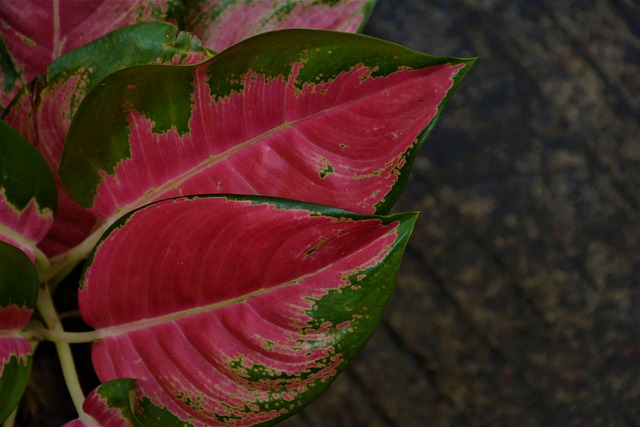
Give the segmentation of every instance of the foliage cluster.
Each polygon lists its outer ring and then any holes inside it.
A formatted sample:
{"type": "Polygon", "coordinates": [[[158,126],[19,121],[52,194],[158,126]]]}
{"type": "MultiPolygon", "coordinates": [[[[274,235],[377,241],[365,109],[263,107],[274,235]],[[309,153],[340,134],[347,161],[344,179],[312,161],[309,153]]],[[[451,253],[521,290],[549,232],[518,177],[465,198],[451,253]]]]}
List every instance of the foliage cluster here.
{"type": "Polygon", "coordinates": [[[34,354],[41,341],[54,341],[78,417],[66,426],[270,425],[294,414],[318,396],[365,344],[376,327],[392,288],[416,213],[389,213],[407,180],[414,157],[474,60],[432,56],[359,34],[374,5],[372,0],[283,0],[268,2],[200,0],[168,1],[42,1],[1,3],[0,60],[3,111],[0,132],[0,419],[13,426],[17,407],[28,383],[34,354]],[[91,332],[65,332],[51,297],[60,286],[76,286],[63,279],[82,262],[83,268],[78,293],[78,310],[91,332]],[[71,343],[92,342],[92,363],[101,384],[85,397],[72,360],[71,343]]]}

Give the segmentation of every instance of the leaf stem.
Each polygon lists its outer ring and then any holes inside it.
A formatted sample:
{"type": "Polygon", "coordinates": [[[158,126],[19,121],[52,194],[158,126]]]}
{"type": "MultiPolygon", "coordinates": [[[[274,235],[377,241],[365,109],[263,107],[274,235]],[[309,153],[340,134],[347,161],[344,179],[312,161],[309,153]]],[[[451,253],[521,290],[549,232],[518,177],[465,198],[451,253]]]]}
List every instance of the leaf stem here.
{"type": "Polygon", "coordinates": [[[14,426],[18,411],[19,406],[18,408],[17,406],[5,420],[2,425],[2,427],[12,427],[14,426]]]}
{"type": "Polygon", "coordinates": [[[45,271],[50,267],[50,263],[48,257],[31,241],[21,234],[2,224],[0,224],[0,234],[5,235],[14,242],[26,248],[33,250],[34,254],[34,262],[36,267],[38,271],[45,271]]]}
{"type": "Polygon", "coordinates": [[[59,318],[62,320],[70,318],[76,318],[81,317],[81,314],[79,310],[71,310],[61,313],[59,313],[59,318]]]}
{"type": "Polygon", "coordinates": [[[51,266],[40,275],[40,283],[49,283],[53,292],[59,283],[88,255],[97,243],[104,232],[108,228],[111,223],[110,221],[104,223],[97,228],[80,243],[65,253],[51,259],[51,266]]]}
{"type": "Polygon", "coordinates": [[[50,266],[50,262],[47,256],[36,246],[33,247],[34,250],[35,258],[35,264],[38,272],[39,271],[46,271],[50,266]]]}
{"type": "MultiPolygon", "coordinates": [[[[64,379],[76,410],[80,419],[87,425],[97,425],[96,421],[90,416],[83,411],[82,407],[85,397],[80,384],[69,344],[65,342],[55,341],[56,349],[59,357],[64,379]]],[[[52,331],[65,333],[56,311],[48,285],[45,284],[44,288],[41,288],[37,302],[37,308],[48,328],[52,331]]]]}
{"type": "Polygon", "coordinates": [[[73,344],[80,343],[87,343],[95,341],[101,338],[101,335],[99,331],[78,332],[72,332],[56,330],[52,330],[45,327],[38,321],[31,321],[22,332],[22,336],[30,340],[35,339],[42,341],[60,342],[73,344]]]}

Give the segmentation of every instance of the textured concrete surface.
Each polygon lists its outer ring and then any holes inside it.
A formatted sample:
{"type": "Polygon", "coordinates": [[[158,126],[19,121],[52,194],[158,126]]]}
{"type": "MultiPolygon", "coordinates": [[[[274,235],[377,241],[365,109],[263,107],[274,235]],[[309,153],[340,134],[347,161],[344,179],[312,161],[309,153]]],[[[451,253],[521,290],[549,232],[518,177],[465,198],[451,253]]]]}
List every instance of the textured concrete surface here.
{"type": "Polygon", "coordinates": [[[380,0],[364,32],[431,54],[480,57],[415,161],[412,177],[396,210],[422,210],[384,321],[366,348],[323,396],[295,417],[281,424],[288,427],[355,426],[639,426],[640,418],[640,8],[634,0],[380,0]]]}

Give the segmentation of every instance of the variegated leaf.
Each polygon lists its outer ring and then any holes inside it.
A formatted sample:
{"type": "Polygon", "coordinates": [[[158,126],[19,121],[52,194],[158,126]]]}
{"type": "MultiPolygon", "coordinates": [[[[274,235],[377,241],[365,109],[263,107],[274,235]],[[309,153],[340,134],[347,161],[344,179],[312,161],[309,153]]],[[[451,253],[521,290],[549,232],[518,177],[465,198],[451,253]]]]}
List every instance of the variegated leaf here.
{"type": "Polygon", "coordinates": [[[49,64],[63,54],[94,40],[114,30],[137,22],[165,20],[182,21],[181,8],[175,9],[176,2],[172,0],[131,0],[115,1],[93,0],[31,0],[27,1],[4,1],[0,3],[0,79],[2,87],[0,104],[4,107],[23,86],[39,74],[44,74],[49,64]]]}
{"type": "Polygon", "coordinates": [[[335,206],[362,213],[385,212],[393,205],[406,181],[415,154],[474,60],[428,56],[387,42],[360,35],[314,30],[282,30],[248,39],[200,65],[189,67],[141,67],[112,74],[85,99],[71,126],[59,172],[62,181],[79,203],[101,218],[109,219],[157,199],[189,194],[224,193],[268,195],[335,206]]]}
{"type": "Polygon", "coordinates": [[[20,336],[20,332],[29,321],[36,304],[38,293],[38,278],[34,267],[31,262],[23,252],[17,248],[0,240],[0,422],[7,418],[17,405],[27,385],[31,370],[32,356],[32,349],[28,341],[20,336]]]}
{"type": "Polygon", "coordinates": [[[56,191],[54,179],[45,162],[30,144],[17,132],[4,122],[0,120],[0,241],[8,242],[24,251],[33,262],[36,257],[36,244],[45,237],[51,226],[56,205],[56,191]]]}
{"type": "Polygon", "coordinates": [[[403,252],[415,220],[415,214],[364,216],[326,207],[282,200],[233,196],[212,196],[171,199],[146,206],[117,220],[89,257],[79,292],[80,310],[86,322],[97,329],[101,338],[93,346],[93,364],[101,381],[135,377],[142,396],[168,417],[176,417],[187,425],[216,426],[271,424],[296,412],[320,394],[363,346],[374,331],[393,286],[403,252]]]}
{"type": "Polygon", "coordinates": [[[84,412],[93,418],[93,422],[77,419],[67,423],[62,427],[95,427],[96,422],[102,426],[117,427],[128,427],[132,426],[139,427],[186,427],[184,422],[168,411],[153,404],[147,396],[143,395],[136,385],[136,381],[132,379],[119,379],[103,383],[91,392],[84,401],[83,408],[84,412]]]}
{"type": "MultiPolygon", "coordinates": [[[[5,119],[23,134],[45,159],[52,171],[57,172],[65,139],[72,119],[81,101],[104,77],[120,69],[147,64],[184,65],[198,63],[213,56],[211,52],[201,47],[199,40],[187,33],[181,32],[172,24],[157,22],[137,24],[117,30],[97,40],[67,54],[52,63],[48,69],[46,80],[24,89],[5,114],[5,119]]],[[[96,223],[96,218],[76,203],[63,186],[58,184],[59,200],[57,214],[50,233],[40,246],[48,255],[55,255],[68,249],[84,239],[96,223]]]]}
{"type": "Polygon", "coordinates": [[[242,40],[264,32],[287,28],[310,28],[354,32],[361,29],[372,10],[375,0],[279,0],[262,1],[241,0],[184,0],[185,8],[185,28],[197,35],[207,47],[219,52],[242,40]]]}

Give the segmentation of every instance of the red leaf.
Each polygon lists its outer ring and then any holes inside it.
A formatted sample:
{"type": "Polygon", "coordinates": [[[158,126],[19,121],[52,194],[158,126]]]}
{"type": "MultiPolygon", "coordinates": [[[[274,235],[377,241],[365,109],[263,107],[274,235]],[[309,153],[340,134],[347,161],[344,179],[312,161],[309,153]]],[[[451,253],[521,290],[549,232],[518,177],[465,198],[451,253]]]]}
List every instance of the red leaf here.
{"type": "Polygon", "coordinates": [[[406,180],[416,150],[434,124],[471,61],[423,55],[391,44],[358,35],[319,31],[290,30],[261,35],[239,44],[194,68],[147,67],[115,73],[86,98],[69,133],[60,169],[61,178],[76,200],[101,218],[108,219],[155,200],[189,194],[216,193],[268,195],[334,206],[362,213],[385,212],[392,206],[406,180]],[[93,117],[110,118],[103,124],[92,121],[93,117]]]}
{"type": "Polygon", "coordinates": [[[328,384],[371,336],[392,288],[402,252],[416,216],[407,214],[385,217],[360,216],[333,209],[277,200],[212,197],[169,200],[145,207],[118,221],[90,257],[79,296],[80,308],[85,320],[100,331],[102,339],[94,344],[93,362],[101,381],[135,377],[141,390],[158,407],[165,407],[179,418],[209,425],[228,425],[235,416],[241,418],[237,425],[246,425],[290,415],[314,398],[328,384]]]}
{"type": "Polygon", "coordinates": [[[185,0],[185,23],[187,30],[197,35],[207,47],[220,52],[242,40],[264,32],[288,28],[310,28],[351,32],[357,31],[363,24],[373,6],[374,0],[337,0],[326,2],[314,0],[297,0],[293,2],[279,0],[263,1],[239,0],[234,1],[206,0],[185,0]]]}

